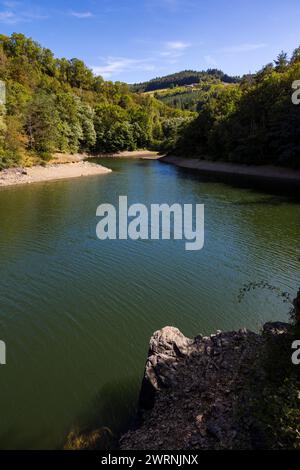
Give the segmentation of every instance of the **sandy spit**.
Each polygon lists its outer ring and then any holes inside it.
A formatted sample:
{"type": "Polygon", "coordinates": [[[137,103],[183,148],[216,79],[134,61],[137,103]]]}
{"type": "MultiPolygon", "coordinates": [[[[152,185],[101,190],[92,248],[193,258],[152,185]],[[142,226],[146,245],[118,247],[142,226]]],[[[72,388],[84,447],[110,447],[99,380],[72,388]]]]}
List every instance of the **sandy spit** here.
{"type": "Polygon", "coordinates": [[[16,185],[50,181],[96,175],[106,174],[111,172],[112,170],[103,166],[83,161],[80,161],[75,163],[61,164],[52,164],[45,166],[36,166],[29,168],[13,168],[1,171],[0,174],[0,187],[16,185]]]}
{"type": "Polygon", "coordinates": [[[96,155],[96,157],[112,158],[116,158],[121,159],[121,158],[130,159],[146,159],[155,160],[160,158],[161,156],[158,152],[154,151],[146,150],[136,150],[134,151],[124,151],[116,153],[110,154],[106,154],[96,155]]]}

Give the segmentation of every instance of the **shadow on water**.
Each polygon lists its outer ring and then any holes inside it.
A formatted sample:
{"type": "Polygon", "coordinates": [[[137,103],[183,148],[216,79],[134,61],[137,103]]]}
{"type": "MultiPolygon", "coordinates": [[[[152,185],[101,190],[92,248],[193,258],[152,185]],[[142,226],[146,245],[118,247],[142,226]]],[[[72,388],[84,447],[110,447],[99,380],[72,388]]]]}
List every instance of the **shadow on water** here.
{"type": "MultiPolygon", "coordinates": [[[[67,432],[64,441],[71,430],[76,430],[82,433],[89,433],[97,429],[108,428],[113,432],[115,446],[118,439],[128,428],[132,426],[136,418],[139,389],[136,385],[136,377],[132,378],[129,377],[112,381],[107,383],[101,388],[87,408],[80,414],[67,432]]],[[[63,441],[61,447],[65,444],[63,441]]]]}
{"type": "MultiPolygon", "coordinates": [[[[10,427],[12,428],[8,429],[0,435],[0,450],[26,450],[37,449],[37,442],[38,443],[47,442],[50,430],[46,429],[39,433],[35,434],[27,434],[26,430],[17,428],[10,427]]],[[[58,445],[57,450],[61,448],[58,445]]],[[[43,448],[42,444],[39,448],[43,448]]]]}
{"type": "MultiPolygon", "coordinates": [[[[264,194],[275,197],[268,199],[262,199],[260,204],[279,204],[288,200],[289,203],[299,204],[300,200],[299,182],[293,181],[275,181],[271,178],[250,177],[246,175],[238,175],[218,173],[211,174],[204,171],[199,171],[194,169],[181,167],[176,167],[176,174],[179,179],[189,178],[195,181],[206,183],[223,183],[232,187],[250,190],[254,192],[258,191],[264,194]]],[[[260,200],[256,199],[255,201],[251,201],[249,204],[259,204],[260,200]]],[[[247,201],[242,201],[235,204],[245,205],[248,204],[247,201]]],[[[160,165],[163,162],[159,162],[160,165]]]]}
{"type": "MultiPolygon", "coordinates": [[[[85,409],[70,426],[55,447],[58,450],[64,448],[67,438],[72,431],[85,434],[89,434],[96,430],[101,430],[107,428],[112,432],[113,438],[111,441],[111,447],[117,447],[119,437],[134,424],[136,417],[139,389],[136,385],[136,378],[126,378],[109,382],[102,387],[85,409]]],[[[44,448],[43,442],[47,446],[48,438],[51,430],[45,429],[38,434],[28,434],[28,430],[11,427],[0,435],[0,449],[14,450],[15,449],[31,449],[44,448]]]]}

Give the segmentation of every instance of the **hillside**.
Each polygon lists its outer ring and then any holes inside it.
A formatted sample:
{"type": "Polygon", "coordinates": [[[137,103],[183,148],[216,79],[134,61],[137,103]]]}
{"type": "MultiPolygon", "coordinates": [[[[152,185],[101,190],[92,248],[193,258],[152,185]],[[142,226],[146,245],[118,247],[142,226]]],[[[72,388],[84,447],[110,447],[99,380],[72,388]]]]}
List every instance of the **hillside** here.
{"type": "Polygon", "coordinates": [[[147,92],[169,88],[198,84],[203,81],[212,80],[217,80],[221,81],[225,83],[235,83],[239,82],[239,77],[233,77],[226,74],[220,70],[216,69],[209,69],[205,71],[199,71],[187,70],[172,74],[161,77],[158,77],[146,82],[130,85],[130,89],[135,92],[147,92]]]}
{"type": "Polygon", "coordinates": [[[79,59],[55,58],[51,50],[43,47],[33,40],[21,34],[15,33],[9,36],[0,35],[0,78],[6,87],[6,103],[0,106],[0,169],[21,164],[29,165],[48,160],[55,151],[68,153],[85,152],[101,153],[144,148],[159,148],[166,141],[175,141],[180,128],[185,123],[190,121],[192,115],[169,107],[150,96],[134,94],[129,89],[128,85],[119,82],[113,83],[93,74],[91,70],[79,59]]]}
{"type": "Polygon", "coordinates": [[[289,59],[284,52],[280,53],[273,63],[269,63],[255,74],[245,75],[240,82],[234,86],[222,86],[214,87],[212,92],[208,94],[206,102],[198,107],[199,115],[191,124],[186,127],[180,138],[170,152],[175,155],[185,157],[260,165],[271,164],[300,168],[300,160],[299,130],[300,122],[300,109],[297,105],[297,98],[300,94],[299,89],[295,91],[300,74],[300,47],[298,47],[289,59]],[[296,100],[291,101],[294,93],[296,100]]]}
{"type": "Polygon", "coordinates": [[[225,87],[223,86],[234,87],[238,85],[234,83],[231,84],[223,82],[217,79],[208,78],[208,79],[202,81],[198,84],[192,85],[180,86],[172,88],[168,88],[161,90],[146,92],[146,93],[151,95],[166,105],[177,109],[195,112],[200,112],[202,108],[209,99],[209,97],[219,89],[225,87]]]}
{"type": "Polygon", "coordinates": [[[281,53],[273,63],[268,64],[255,74],[246,75],[241,79],[231,77],[216,69],[199,72],[188,70],[131,86],[124,83],[107,81],[96,75],[79,59],[56,58],[52,52],[22,34],[15,33],[10,36],[0,35],[0,79],[6,87],[6,102],[0,106],[0,169],[22,164],[27,166],[49,160],[55,152],[69,153],[84,152],[98,154],[146,148],[169,152],[179,156],[244,163],[265,164],[300,167],[298,130],[300,122],[299,106],[293,104],[291,98],[293,92],[292,85],[300,77],[300,48],[296,49],[289,61],[285,53],[281,53]]]}

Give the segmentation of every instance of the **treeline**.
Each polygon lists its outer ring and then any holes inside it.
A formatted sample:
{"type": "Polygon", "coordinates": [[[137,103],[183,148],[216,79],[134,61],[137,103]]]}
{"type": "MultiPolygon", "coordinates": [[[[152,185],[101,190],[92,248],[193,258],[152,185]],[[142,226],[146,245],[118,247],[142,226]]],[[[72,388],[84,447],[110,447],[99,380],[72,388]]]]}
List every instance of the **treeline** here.
{"type": "Polygon", "coordinates": [[[212,69],[206,72],[185,71],[148,82],[147,86],[170,88],[164,92],[148,93],[132,93],[132,87],[120,82],[113,83],[96,76],[80,59],[57,59],[50,50],[21,34],[14,33],[9,37],[0,34],[0,78],[6,85],[6,104],[0,104],[0,168],[21,164],[30,164],[48,160],[54,152],[90,152],[95,154],[142,148],[153,148],[183,156],[247,163],[270,163],[300,167],[300,145],[298,129],[300,125],[300,107],[291,104],[292,82],[300,79],[300,48],[296,49],[290,59],[283,51],[277,59],[255,74],[245,76],[240,80],[225,75],[220,71],[212,69]],[[202,79],[194,92],[174,87],[175,82],[184,86],[193,83],[200,74],[202,79]]]}
{"type": "Polygon", "coordinates": [[[216,86],[208,96],[207,102],[202,105],[198,117],[194,120],[185,129],[172,150],[173,154],[189,157],[199,157],[204,159],[259,164],[275,164],[296,167],[300,167],[300,142],[299,138],[300,120],[300,107],[293,104],[291,99],[293,82],[300,79],[300,46],[294,52],[290,60],[283,51],[273,63],[268,64],[255,74],[244,76],[239,84],[227,86],[216,86]]]}
{"type": "Polygon", "coordinates": [[[149,147],[159,148],[167,139],[177,139],[178,126],[191,120],[191,114],[172,109],[150,96],[132,94],[127,84],[108,82],[97,76],[79,59],[57,59],[50,50],[42,47],[37,43],[21,34],[14,33],[9,37],[0,34],[0,78],[6,85],[6,103],[0,106],[0,168],[23,163],[35,163],[41,160],[48,160],[54,152],[89,152],[100,153],[149,147]]]}
{"type": "Polygon", "coordinates": [[[220,70],[216,69],[209,69],[206,71],[201,71],[199,72],[191,70],[187,70],[176,73],[162,77],[155,78],[147,82],[140,83],[131,85],[130,87],[132,91],[137,92],[146,92],[169,88],[180,86],[184,86],[193,84],[197,84],[204,80],[204,81],[215,78],[225,83],[236,83],[239,81],[239,77],[232,77],[224,73],[220,70]]]}

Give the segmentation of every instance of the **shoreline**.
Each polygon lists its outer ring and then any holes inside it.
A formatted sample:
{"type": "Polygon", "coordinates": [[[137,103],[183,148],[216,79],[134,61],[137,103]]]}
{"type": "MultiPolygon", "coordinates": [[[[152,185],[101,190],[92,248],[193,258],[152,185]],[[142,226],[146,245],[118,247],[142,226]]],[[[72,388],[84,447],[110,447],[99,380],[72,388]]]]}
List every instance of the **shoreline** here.
{"type": "Polygon", "coordinates": [[[215,161],[207,161],[199,159],[187,159],[182,157],[170,156],[165,156],[158,159],[163,163],[168,163],[183,168],[196,170],[205,175],[209,175],[221,177],[223,180],[229,178],[245,182],[246,183],[264,183],[275,184],[288,187],[290,189],[300,188],[300,170],[294,170],[284,167],[278,167],[270,165],[249,165],[215,161]]]}
{"type": "Polygon", "coordinates": [[[96,158],[105,158],[126,159],[135,159],[152,160],[156,160],[161,158],[161,156],[158,151],[142,150],[135,150],[133,151],[123,151],[115,153],[109,154],[90,155],[87,157],[91,159],[96,158]]]}
{"type": "Polygon", "coordinates": [[[93,163],[93,159],[102,158],[155,160],[161,157],[158,152],[146,150],[138,150],[134,151],[125,151],[117,153],[97,155],[84,154],[71,154],[55,153],[50,161],[45,166],[39,165],[34,165],[30,167],[26,167],[22,166],[14,168],[10,168],[0,171],[0,189],[7,187],[41,182],[54,181],[65,179],[78,178],[77,177],[98,175],[110,173],[112,170],[104,166],[97,163],[93,163]]]}
{"type": "Polygon", "coordinates": [[[56,181],[66,179],[78,178],[80,177],[107,174],[111,172],[112,170],[101,165],[83,161],[79,161],[75,162],[69,163],[49,164],[44,166],[39,165],[27,168],[10,168],[0,172],[0,188],[35,183],[41,182],[56,181]]]}

